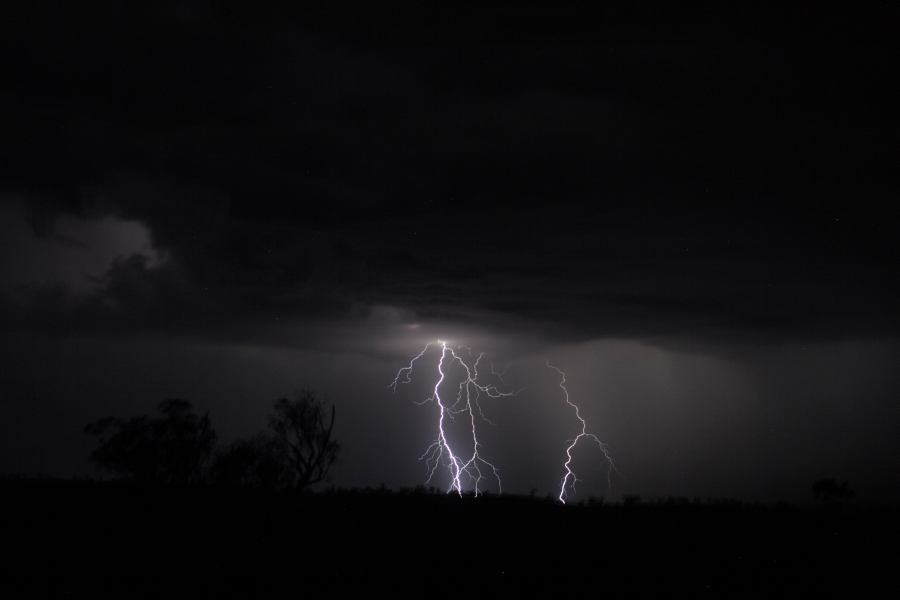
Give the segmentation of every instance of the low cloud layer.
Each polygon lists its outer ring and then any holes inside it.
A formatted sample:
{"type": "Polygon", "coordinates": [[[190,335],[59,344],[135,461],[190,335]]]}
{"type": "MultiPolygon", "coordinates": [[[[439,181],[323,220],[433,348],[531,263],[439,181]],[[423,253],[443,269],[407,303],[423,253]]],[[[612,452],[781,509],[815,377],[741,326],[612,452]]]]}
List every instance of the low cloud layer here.
{"type": "MultiPolygon", "coordinates": [[[[24,12],[3,41],[16,59],[0,96],[5,120],[3,194],[26,202],[28,223],[44,236],[68,223],[114,221],[145,229],[165,265],[129,253],[101,274],[94,300],[61,306],[62,291],[36,290],[32,304],[3,300],[17,323],[65,322],[72,329],[164,330],[212,335],[239,322],[348,317],[384,304],[417,314],[417,319],[485,323],[567,339],[602,336],[761,337],[766,339],[894,337],[898,331],[897,245],[896,176],[888,141],[896,124],[887,92],[893,38],[875,13],[864,31],[847,30],[842,43],[826,25],[839,15],[779,14],[764,32],[728,12],[697,19],[664,12],[649,25],[617,10],[582,31],[565,11],[539,17],[526,11],[480,13],[476,21],[448,14],[424,29],[412,20],[384,21],[386,38],[363,26],[366,17],[318,11],[273,17],[261,12],[236,15],[227,9],[171,10],[163,3],[149,12],[126,8],[114,14],[24,12]]],[[[82,266],[74,246],[57,264],[57,280],[78,287],[82,266]]],[[[30,256],[38,250],[32,239],[8,239],[9,254],[30,256]]],[[[92,233],[94,243],[116,245],[116,227],[92,233]]]]}

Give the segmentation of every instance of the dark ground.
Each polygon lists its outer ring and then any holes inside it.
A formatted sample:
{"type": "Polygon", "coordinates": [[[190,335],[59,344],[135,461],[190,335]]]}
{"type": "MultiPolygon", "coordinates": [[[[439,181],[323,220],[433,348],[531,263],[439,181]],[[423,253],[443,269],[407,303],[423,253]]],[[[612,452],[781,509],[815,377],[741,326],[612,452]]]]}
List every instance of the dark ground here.
{"type": "Polygon", "coordinates": [[[0,597],[113,596],[121,598],[216,597],[319,597],[343,592],[413,594],[424,597],[535,595],[555,598],[580,592],[603,598],[640,596],[737,597],[872,595],[897,598],[898,511],[836,507],[819,509],[678,500],[620,505],[562,506],[545,499],[507,496],[461,499],[443,494],[366,491],[298,495],[215,489],[149,490],[122,485],[81,482],[3,481],[2,541],[8,556],[3,563],[0,597]]]}

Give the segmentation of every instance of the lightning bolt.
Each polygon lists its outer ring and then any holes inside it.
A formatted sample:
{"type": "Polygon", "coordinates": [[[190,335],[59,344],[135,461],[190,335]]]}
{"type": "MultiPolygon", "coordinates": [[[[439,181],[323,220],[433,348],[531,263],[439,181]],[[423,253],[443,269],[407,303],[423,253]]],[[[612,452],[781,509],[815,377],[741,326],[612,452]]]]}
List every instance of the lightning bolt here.
{"type": "Polygon", "coordinates": [[[493,424],[485,415],[480,402],[482,396],[494,399],[512,396],[518,393],[502,391],[495,385],[480,383],[478,368],[485,354],[480,352],[472,362],[473,352],[467,345],[454,347],[442,340],[427,344],[406,366],[400,369],[388,388],[396,392],[398,385],[410,383],[412,372],[416,362],[424,356],[432,345],[439,345],[441,354],[437,364],[437,377],[431,396],[417,404],[434,403],[438,410],[437,437],[419,458],[426,463],[427,476],[426,483],[430,483],[441,464],[447,468],[449,479],[448,493],[455,492],[461,496],[465,486],[470,486],[476,496],[480,493],[483,479],[492,479],[496,481],[498,489],[502,494],[502,482],[499,469],[481,453],[482,446],[478,438],[477,419],[493,424]],[[457,415],[466,415],[470,426],[471,445],[465,455],[454,451],[448,439],[446,428],[447,421],[454,421],[457,415]],[[440,396],[440,389],[446,378],[445,364],[459,364],[466,374],[459,383],[455,400],[451,405],[440,396]],[[466,350],[470,362],[466,361],[461,352],[462,348],[466,350]]]}
{"type": "MultiPolygon", "coordinates": [[[[478,434],[478,421],[493,425],[481,406],[481,398],[499,399],[515,395],[522,391],[503,391],[495,385],[480,382],[479,366],[486,355],[482,352],[476,355],[470,347],[462,345],[453,346],[442,339],[427,343],[407,364],[399,370],[388,388],[396,392],[399,385],[411,383],[413,369],[433,345],[439,346],[440,354],[436,367],[436,379],[430,396],[415,404],[433,403],[437,409],[437,436],[418,459],[425,462],[427,477],[424,483],[430,483],[440,468],[445,467],[449,480],[447,492],[461,495],[470,489],[477,497],[481,492],[484,479],[496,481],[498,491],[502,493],[502,482],[499,468],[484,457],[478,434]],[[455,422],[458,416],[468,422],[470,442],[464,445],[465,451],[454,450],[447,433],[450,423],[455,422]],[[447,380],[447,368],[456,364],[465,372],[458,384],[455,399],[448,400],[441,396],[441,389],[447,380]]],[[[575,438],[567,441],[566,458],[563,464],[564,474],[561,481],[558,499],[564,505],[569,496],[575,494],[575,485],[579,481],[573,468],[573,453],[581,440],[586,439],[597,444],[607,463],[607,484],[611,488],[612,472],[618,473],[607,444],[588,431],[586,420],[582,417],[579,406],[572,401],[566,386],[567,378],[565,372],[548,361],[546,365],[560,376],[558,387],[562,390],[566,404],[571,407],[581,427],[575,438]]],[[[491,361],[490,366],[491,376],[505,385],[504,377],[508,367],[498,372],[491,361]]]]}
{"type": "Polygon", "coordinates": [[[579,406],[571,401],[566,384],[566,374],[559,368],[553,365],[548,361],[545,365],[558,373],[560,377],[559,386],[563,392],[566,403],[574,409],[575,415],[581,425],[581,430],[575,438],[569,441],[566,451],[567,458],[563,465],[565,472],[561,482],[558,498],[561,503],[566,504],[567,488],[574,494],[576,484],[578,480],[572,468],[573,457],[572,453],[580,440],[585,439],[594,441],[599,447],[608,465],[607,474],[607,483],[611,489],[611,478],[613,470],[617,472],[614,461],[609,453],[608,445],[600,440],[595,434],[588,432],[586,420],[581,416],[579,406]]]}

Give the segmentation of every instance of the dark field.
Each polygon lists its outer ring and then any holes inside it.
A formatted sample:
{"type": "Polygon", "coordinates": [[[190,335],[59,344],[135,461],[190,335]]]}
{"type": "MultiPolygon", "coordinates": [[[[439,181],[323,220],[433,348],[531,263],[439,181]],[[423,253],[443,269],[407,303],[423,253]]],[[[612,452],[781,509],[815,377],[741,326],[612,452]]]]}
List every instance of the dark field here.
{"type": "Polygon", "coordinates": [[[427,597],[467,597],[487,594],[560,597],[578,592],[597,597],[767,597],[778,594],[809,598],[837,594],[896,597],[898,519],[896,510],[843,507],[805,508],[678,500],[611,505],[561,506],[549,500],[516,496],[464,498],[425,492],[344,491],[305,495],[207,488],[148,490],[113,483],[9,481],[2,483],[2,539],[5,552],[0,597],[48,596],[112,596],[124,598],[211,597],[320,597],[341,592],[411,594],[427,597]]]}

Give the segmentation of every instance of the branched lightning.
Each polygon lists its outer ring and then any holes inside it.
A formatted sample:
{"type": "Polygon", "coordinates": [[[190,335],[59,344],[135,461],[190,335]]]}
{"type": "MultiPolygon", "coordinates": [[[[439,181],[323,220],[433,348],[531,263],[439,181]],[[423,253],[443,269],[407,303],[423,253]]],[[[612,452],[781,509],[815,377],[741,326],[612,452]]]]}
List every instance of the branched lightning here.
{"type": "Polygon", "coordinates": [[[555,371],[560,375],[559,387],[563,390],[565,402],[574,409],[575,415],[581,426],[581,430],[575,438],[569,441],[566,451],[567,458],[563,465],[565,472],[562,479],[558,499],[565,505],[568,487],[574,495],[575,491],[575,485],[578,480],[572,468],[573,451],[581,439],[588,439],[594,441],[599,447],[608,465],[607,474],[607,483],[611,488],[611,477],[616,468],[613,460],[609,453],[608,445],[600,440],[595,434],[588,432],[586,420],[581,416],[579,406],[571,401],[566,384],[566,374],[559,368],[553,365],[548,361],[545,366],[555,371]]]}
{"type": "MultiPolygon", "coordinates": [[[[450,481],[448,491],[462,495],[465,486],[471,485],[476,497],[480,492],[483,479],[490,478],[496,479],[498,491],[503,491],[499,468],[482,455],[482,446],[478,438],[477,418],[487,423],[493,424],[485,415],[481,405],[482,396],[494,399],[512,396],[518,392],[501,391],[496,385],[480,383],[478,367],[485,354],[480,352],[472,362],[473,352],[468,346],[453,347],[445,341],[437,340],[441,353],[437,365],[437,377],[431,396],[418,403],[434,403],[438,410],[437,437],[419,458],[425,462],[428,475],[425,483],[430,483],[440,465],[447,467],[450,481]],[[447,436],[445,425],[448,420],[453,422],[457,415],[466,415],[470,426],[471,444],[465,456],[454,451],[447,436]],[[445,367],[447,363],[458,363],[466,373],[459,384],[455,400],[451,405],[440,396],[440,389],[446,378],[445,367]],[[469,363],[461,354],[463,348],[469,356],[469,363]]],[[[407,365],[399,370],[389,388],[396,391],[398,384],[411,383],[411,374],[416,361],[423,357],[434,342],[429,342],[407,365]]]]}
{"type": "Polygon", "coordinates": [[[493,361],[489,364],[491,365],[491,371],[494,376],[500,381],[505,384],[505,380],[503,378],[506,374],[509,368],[509,363],[500,372],[495,369],[493,361]]]}
{"type": "MultiPolygon", "coordinates": [[[[520,392],[503,391],[494,384],[484,383],[480,380],[479,366],[486,355],[482,352],[476,355],[470,347],[461,345],[454,346],[442,340],[426,344],[396,375],[388,387],[395,392],[399,385],[411,383],[413,369],[434,344],[440,348],[440,354],[436,367],[436,379],[430,396],[415,403],[421,405],[433,403],[437,410],[437,430],[435,438],[418,459],[426,463],[426,483],[430,483],[440,467],[445,468],[449,479],[447,492],[461,495],[470,490],[478,497],[485,479],[496,481],[498,491],[503,492],[500,471],[496,465],[485,458],[478,435],[479,421],[493,425],[492,421],[486,416],[481,404],[483,398],[498,399],[516,395],[520,392]],[[467,423],[470,442],[465,443],[465,451],[455,450],[447,434],[448,423],[455,423],[458,416],[467,423]],[[464,374],[458,384],[455,399],[448,400],[441,396],[441,389],[447,382],[447,369],[454,364],[458,365],[464,374]]],[[[607,483],[611,488],[611,477],[616,468],[607,445],[588,429],[586,420],[582,417],[579,406],[571,400],[566,384],[566,373],[548,361],[546,365],[560,376],[558,387],[562,390],[566,404],[573,409],[581,429],[574,439],[567,441],[566,458],[563,464],[564,473],[561,481],[558,498],[564,505],[569,495],[575,493],[575,484],[579,481],[573,468],[573,452],[583,438],[596,443],[607,463],[607,483]]],[[[490,376],[505,386],[504,377],[509,366],[499,372],[490,361],[490,376]]]]}

